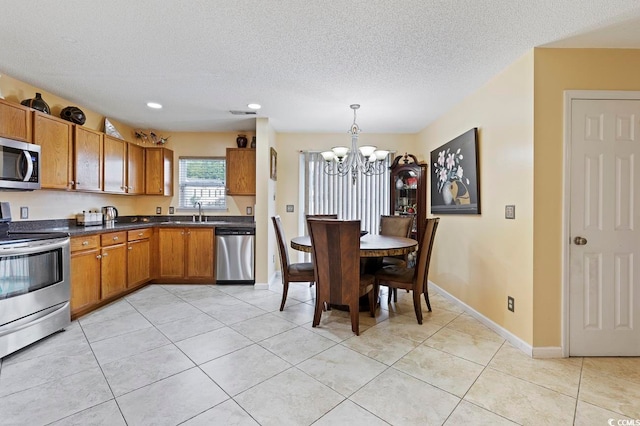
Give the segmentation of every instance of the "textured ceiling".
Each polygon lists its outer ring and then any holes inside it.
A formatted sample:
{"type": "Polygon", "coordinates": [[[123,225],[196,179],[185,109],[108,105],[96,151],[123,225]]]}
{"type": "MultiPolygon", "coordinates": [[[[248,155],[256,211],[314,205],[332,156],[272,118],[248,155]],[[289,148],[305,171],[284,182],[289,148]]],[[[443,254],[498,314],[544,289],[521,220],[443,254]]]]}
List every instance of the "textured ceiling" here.
{"type": "Polygon", "coordinates": [[[228,110],[245,110],[248,103],[257,102],[263,105],[257,116],[268,117],[277,132],[347,132],[352,119],[351,103],[361,103],[357,122],[365,133],[416,133],[533,47],[619,47],[640,48],[640,2],[636,0],[367,0],[154,0],[66,1],[0,0],[0,72],[51,92],[80,105],[134,126],[177,131],[230,131],[254,129],[254,119],[230,114],[228,110]],[[149,110],[145,105],[149,100],[163,103],[163,110],[149,110]]]}

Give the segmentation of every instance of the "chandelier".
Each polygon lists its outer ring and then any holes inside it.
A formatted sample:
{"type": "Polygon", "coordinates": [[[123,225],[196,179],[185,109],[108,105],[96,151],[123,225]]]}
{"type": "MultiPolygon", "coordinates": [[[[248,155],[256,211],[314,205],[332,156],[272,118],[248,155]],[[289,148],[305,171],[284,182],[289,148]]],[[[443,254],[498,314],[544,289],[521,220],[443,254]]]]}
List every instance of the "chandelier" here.
{"type": "Polygon", "coordinates": [[[360,104],[353,104],[349,106],[353,110],[354,118],[353,123],[349,131],[351,135],[351,149],[342,146],[334,147],[330,151],[326,151],[321,153],[325,161],[324,172],[329,175],[335,175],[344,176],[351,174],[354,185],[359,172],[367,176],[382,174],[385,170],[384,161],[390,152],[386,150],[379,150],[374,146],[367,145],[357,148],[358,136],[360,129],[356,122],[356,111],[360,108],[360,104]]]}

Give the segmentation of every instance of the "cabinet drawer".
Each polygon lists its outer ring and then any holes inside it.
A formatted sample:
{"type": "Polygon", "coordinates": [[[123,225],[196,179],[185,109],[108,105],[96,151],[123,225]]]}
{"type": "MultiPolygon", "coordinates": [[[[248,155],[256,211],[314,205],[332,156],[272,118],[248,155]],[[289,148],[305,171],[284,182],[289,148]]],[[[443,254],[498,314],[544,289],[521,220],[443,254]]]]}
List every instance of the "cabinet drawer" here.
{"type": "Polygon", "coordinates": [[[125,230],[120,232],[107,233],[101,235],[101,242],[102,246],[106,246],[118,244],[126,242],[127,234],[125,230]]]}
{"type": "Polygon", "coordinates": [[[83,236],[75,237],[71,238],[70,244],[70,248],[71,252],[92,249],[99,247],[100,243],[100,235],[91,235],[89,236],[83,236]]]}
{"type": "Polygon", "coordinates": [[[127,237],[128,241],[132,241],[150,238],[153,232],[153,229],[149,228],[144,228],[146,229],[141,229],[131,230],[127,232],[127,237]]]}

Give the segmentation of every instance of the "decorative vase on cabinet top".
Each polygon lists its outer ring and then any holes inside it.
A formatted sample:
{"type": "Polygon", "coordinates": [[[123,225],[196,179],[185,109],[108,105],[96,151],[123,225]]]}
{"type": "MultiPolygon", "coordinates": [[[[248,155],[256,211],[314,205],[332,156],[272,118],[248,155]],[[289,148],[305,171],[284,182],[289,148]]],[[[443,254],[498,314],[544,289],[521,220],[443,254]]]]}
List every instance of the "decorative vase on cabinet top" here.
{"type": "Polygon", "coordinates": [[[42,99],[41,93],[36,93],[35,98],[31,99],[26,99],[21,102],[22,105],[38,110],[42,112],[50,115],[50,108],[48,104],[42,99]]]}
{"type": "Polygon", "coordinates": [[[246,148],[248,141],[246,135],[241,134],[237,137],[236,141],[238,148],[246,148]]]}

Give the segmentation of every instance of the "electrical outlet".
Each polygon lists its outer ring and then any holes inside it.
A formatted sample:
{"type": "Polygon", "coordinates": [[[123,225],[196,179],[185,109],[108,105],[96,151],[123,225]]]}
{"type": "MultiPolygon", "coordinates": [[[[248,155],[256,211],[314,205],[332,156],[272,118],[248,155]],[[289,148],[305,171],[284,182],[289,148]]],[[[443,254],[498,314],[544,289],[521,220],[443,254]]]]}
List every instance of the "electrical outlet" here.
{"type": "Polygon", "coordinates": [[[514,298],[510,296],[508,296],[507,307],[509,311],[514,312],[514,298]]]}
{"type": "Polygon", "coordinates": [[[251,206],[247,206],[246,209],[246,215],[252,215],[253,211],[252,207],[251,206]]]}
{"type": "Polygon", "coordinates": [[[20,207],[20,218],[23,219],[28,219],[29,215],[29,211],[28,207],[20,207]]]}
{"type": "Polygon", "coordinates": [[[170,215],[175,213],[173,212],[175,211],[173,206],[170,206],[169,209],[169,213],[170,215]]]}
{"type": "Polygon", "coordinates": [[[156,214],[161,214],[162,212],[162,208],[160,207],[156,207],[156,214]]]}
{"type": "Polygon", "coordinates": [[[286,212],[290,213],[293,212],[294,212],[294,205],[286,205],[286,212]]]}
{"type": "Polygon", "coordinates": [[[505,208],[505,219],[515,219],[515,205],[506,205],[505,208]]]}

